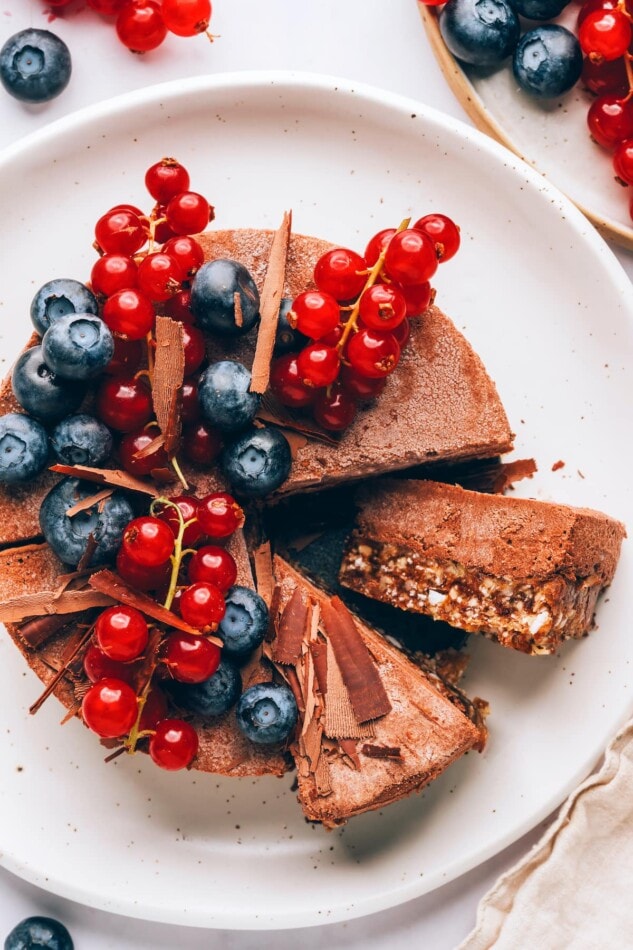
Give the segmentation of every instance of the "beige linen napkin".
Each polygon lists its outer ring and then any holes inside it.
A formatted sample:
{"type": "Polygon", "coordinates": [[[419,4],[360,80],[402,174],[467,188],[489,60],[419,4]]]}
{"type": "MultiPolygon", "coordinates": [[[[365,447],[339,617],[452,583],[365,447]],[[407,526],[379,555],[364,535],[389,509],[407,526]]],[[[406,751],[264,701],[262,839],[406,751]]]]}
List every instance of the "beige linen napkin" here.
{"type": "Polygon", "coordinates": [[[622,950],[633,947],[633,723],[632,719],[609,745],[602,768],[586,780],[566,801],[556,819],[541,839],[517,865],[501,877],[480,903],[475,928],[458,950],[573,950],[622,950]]]}

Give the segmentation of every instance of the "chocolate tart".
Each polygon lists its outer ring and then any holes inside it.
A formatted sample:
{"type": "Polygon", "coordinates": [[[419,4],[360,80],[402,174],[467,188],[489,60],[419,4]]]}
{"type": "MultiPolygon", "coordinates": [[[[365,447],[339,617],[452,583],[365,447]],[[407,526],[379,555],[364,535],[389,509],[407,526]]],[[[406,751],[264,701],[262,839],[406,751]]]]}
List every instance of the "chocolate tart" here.
{"type": "Polygon", "coordinates": [[[340,583],[353,590],[408,611],[425,614],[472,633],[480,632],[505,646],[530,654],[554,653],[565,639],[584,637],[592,627],[597,598],[613,579],[625,530],[624,525],[601,512],[549,502],[475,492],[438,482],[387,479],[358,490],[359,513],[341,564],[340,583]]]}

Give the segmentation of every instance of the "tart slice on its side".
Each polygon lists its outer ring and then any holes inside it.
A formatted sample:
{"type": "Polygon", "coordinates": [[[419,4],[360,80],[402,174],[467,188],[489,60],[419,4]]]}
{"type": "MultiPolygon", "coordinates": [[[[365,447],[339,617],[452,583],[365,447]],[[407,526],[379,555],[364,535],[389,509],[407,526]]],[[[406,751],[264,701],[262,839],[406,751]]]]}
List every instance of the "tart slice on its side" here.
{"type": "Polygon", "coordinates": [[[591,630],[598,594],[612,582],[625,532],[624,524],[598,511],[542,501],[478,493],[455,486],[428,481],[385,480],[358,491],[359,514],[340,569],[340,582],[355,591],[405,610],[426,614],[469,632],[480,632],[506,646],[530,654],[554,653],[565,639],[583,637],[591,630]]]}
{"type": "Polygon", "coordinates": [[[277,635],[266,647],[266,652],[294,692],[300,712],[299,726],[291,748],[298,771],[298,797],[307,818],[330,827],[339,826],[355,815],[382,807],[423,788],[470,748],[481,748],[486,734],[433,685],[429,677],[386,640],[355,619],[339,599],[327,596],[277,556],[273,568],[277,594],[272,620],[277,635]]]}
{"type": "MultiPolygon", "coordinates": [[[[82,579],[69,583],[65,578],[69,570],[54,556],[47,544],[35,544],[3,550],[0,554],[0,614],[12,638],[31,668],[45,685],[51,684],[61,669],[65,670],[54,689],[57,698],[71,714],[79,715],[82,698],[89,684],[82,668],[83,651],[66,667],[72,649],[80,644],[95,615],[94,608],[111,602],[86,585],[73,592],[82,579]],[[33,604],[34,615],[54,625],[62,618],[60,609],[75,608],[63,617],[69,622],[56,632],[40,624],[18,623],[11,617],[28,617],[29,604],[33,604]],[[74,604],[68,602],[73,593],[80,599],[74,604]],[[61,594],[65,584],[67,593],[61,594]]],[[[212,720],[192,719],[199,737],[199,751],[191,767],[227,776],[283,775],[291,766],[291,759],[284,751],[258,746],[248,740],[237,727],[234,709],[212,720]]],[[[243,536],[239,532],[232,537],[228,546],[238,566],[237,583],[252,587],[253,582],[243,536]]],[[[243,671],[244,686],[270,679],[270,669],[261,663],[253,663],[243,671]]]]}

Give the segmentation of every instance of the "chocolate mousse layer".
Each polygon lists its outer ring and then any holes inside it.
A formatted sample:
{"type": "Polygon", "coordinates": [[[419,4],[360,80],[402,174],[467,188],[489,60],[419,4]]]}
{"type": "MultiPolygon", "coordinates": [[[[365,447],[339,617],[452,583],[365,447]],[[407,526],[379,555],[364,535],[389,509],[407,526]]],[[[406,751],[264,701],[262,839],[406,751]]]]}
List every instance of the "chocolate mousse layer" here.
{"type": "Polygon", "coordinates": [[[468,491],[455,486],[426,481],[384,481],[358,491],[359,513],[340,568],[340,581],[345,587],[408,611],[425,614],[471,633],[479,632],[508,647],[530,654],[550,654],[566,639],[584,637],[592,627],[597,597],[613,578],[625,532],[624,524],[600,512],[547,502],[468,491]]]}

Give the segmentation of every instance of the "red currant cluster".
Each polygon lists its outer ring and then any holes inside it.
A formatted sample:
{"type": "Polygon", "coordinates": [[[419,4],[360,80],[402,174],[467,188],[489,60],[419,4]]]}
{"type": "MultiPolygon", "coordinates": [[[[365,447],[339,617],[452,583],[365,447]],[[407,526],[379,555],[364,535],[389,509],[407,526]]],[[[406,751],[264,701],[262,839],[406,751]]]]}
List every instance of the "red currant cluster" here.
{"type": "MultiPolygon", "coordinates": [[[[212,10],[211,0],[87,0],[88,6],[101,15],[108,17],[116,17],[115,26],[117,35],[122,44],[135,53],[142,53],[150,51],[161,45],[169,33],[184,37],[190,37],[204,32],[212,39],[208,31],[212,10]]],[[[60,10],[72,4],[75,0],[45,0],[46,5],[56,11],[60,10]]]]}
{"type": "MultiPolygon", "coordinates": [[[[633,71],[631,66],[633,38],[632,16],[633,2],[628,0],[586,0],[578,14],[578,34],[581,47],[586,55],[582,75],[585,86],[598,97],[591,104],[588,114],[588,125],[591,136],[599,145],[613,153],[613,165],[617,177],[628,185],[633,185],[633,71]]],[[[628,209],[633,218],[633,198],[628,209]]]]}
{"type": "Polygon", "coordinates": [[[136,518],[125,529],[116,562],[119,575],[137,590],[152,591],[165,607],[201,633],[197,636],[152,623],[159,634],[154,669],[139,692],[139,675],[143,656],[150,646],[150,627],[143,613],[135,607],[120,603],[101,612],[94,625],[94,639],[84,655],[84,670],[91,683],[82,701],[82,715],[87,726],[103,738],[123,738],[125,748],[133,752],[139,740],[149,738],[149,752],[156,765],[171,771],[189,766],[198,749],[198,735],[190,723],[169,717],[168,701],[159,683],[168,678],[187,685],[204,682],[218,670],[221,652],[216,642],[208,638],[225,616],[225,596],[237,579],[237,567],[233,557],[221,544],[245,523],[243,511],[230,495],[218,491],[200,499],[190,495],[153,501],[149,515],[136,518]]]}
{"type": "MultiPolygon", "coordinates": [[[[123,436],[119,449],[121,465],[134,476],[144,476],[167,465],[168,459],[163,446],[148,454],[140,454],[153,440],[151,421],[153,417],[152,399],[145,372],[138,369],[147,362],[151,371],[154,342],[152,336],[157,308],[182,324],[185,367],[185,376],[189,377],[199,369],[206,356],[203,333],[195,326],[190,308],[190,281],[204,260],[203,248],[191,235],[202,231],[214,216],[214,210],[202,195],[189,190],[190,178],[186,168],[174,159],[164,158],[146,171],[145,184],[155,204],[149,216],[133,205],[121,204],[112,208],[98,220],[95,229],[95,243],[101,255],[92,268],[90,285],[101,301],[101,316],[115,336],[115,353],[96,395],[96,413],[105,424],[123,436]]],[[[210,464],[222,448],[219,436],[208,426],[196,422],[198,414],[196,382],[187,378],[182,391],[183,453],[195,464],[210,464]]]]}
{"type": "Polygon", "coordinates": [[[396,368],[410,335],[409,320],[424,313],[434,297],[430,282],[439,264],[454,256],[460,244],[459,229],[451,219],[441,214],[428,214],[409,228],[407,221],[398,229],[386,229],[371,237],[363,256],[352,250],[337,248],[325,253],[315,265],[314,278],[317,289],[301,293],[293,302],[287,317],[291,327],[309,341],[299,352],[286,353],[272,363],[270,381],[271,389],[282,404],[293,409],[309,409],[320,426],[334,432],[344,431],[354,419],[359,404],[381,395],[388,377],[396,368]]]}

